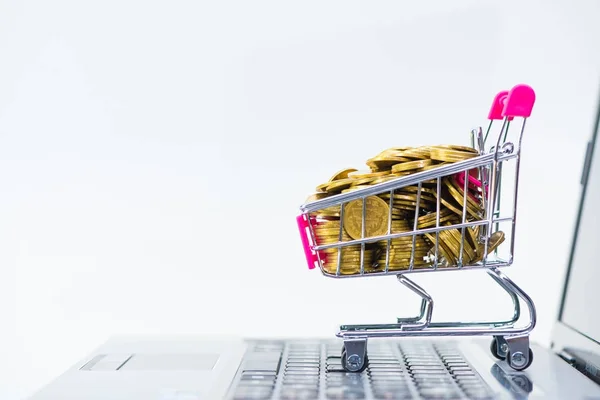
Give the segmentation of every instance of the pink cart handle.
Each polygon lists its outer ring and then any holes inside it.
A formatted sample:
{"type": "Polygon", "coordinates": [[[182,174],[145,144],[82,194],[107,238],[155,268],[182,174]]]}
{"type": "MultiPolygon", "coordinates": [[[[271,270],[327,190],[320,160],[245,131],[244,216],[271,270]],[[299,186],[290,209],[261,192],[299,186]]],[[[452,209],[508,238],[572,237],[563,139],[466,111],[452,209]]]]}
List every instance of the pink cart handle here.
{"type": "Polygon", "coordinates": [[[519,117],[526,118],[530,116],[536,98],[534,90],[529,85],[520,84],[513,87],[509,92],[504,105],[502,113],[505,117],[509,118],[519,117]]]}
{"type": "MultiPolygon", "coordinates": [[[[496,95],[494,99],[488,115],[488,120],[502,120],[506,117],[503,112],[509,93],[509,91],[501,91],[496,95]]],[[[509,121],[513,119],[513,117],[509,117],[509,121]]]]}
{"type": "Polygon", "coordinates": [[[299,231],[307,263],[309,269],[315,269],[315,264],[318,260],[316,253],[312,249],[310,245],[308,235],[308,231],[309,225],[305,215],[301,214],[296,218],[299,231]]]}
{"type": "MultiPolygon", "coordinates": [[[[468,177],[469,182],[468,184],[468,188],[474,189],[481,188],[482,184],[479,180],[469,174],[468,177]]],[[[458,173],[454,176],[456,181],[460,186],[462,188],[464,188],[465,178],[465,172],[464,171],[458,173]]],[[[476,198],[473,194],[468,191],[467,193],[471,199],[476,200],[476,198]]],[[[486,186],[486,193],[487,191],[487,184],[486,186]]]]}
{"type": "MultiPolygon", "coordinates": [[[[477,179],[471,175],[469,173],[468,177],[469,181],[469,186],[477,188],[481,188],[481,182],[477,179]]],[[[463,188],[464,186],[465,173],[464,171],[456,174],[456,179],[458,184],[459,183],[463,188]]]]}

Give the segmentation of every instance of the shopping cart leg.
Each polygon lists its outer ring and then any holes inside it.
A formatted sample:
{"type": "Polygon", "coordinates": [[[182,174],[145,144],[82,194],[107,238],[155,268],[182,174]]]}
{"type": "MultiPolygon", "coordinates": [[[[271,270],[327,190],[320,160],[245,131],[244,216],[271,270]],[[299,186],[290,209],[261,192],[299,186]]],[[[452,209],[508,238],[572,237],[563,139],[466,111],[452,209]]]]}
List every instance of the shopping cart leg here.
{"type": "Polygon", "coordinates": [[[526,369],[533,362],[533,353],[529,346],[529,335],[524,335],[520,336],[505,337],[508,347],[506,355],[506,360],[509,366],[515,370],[520,371],[526,369]]]}
{"type": "Polygon", "coordinates": [[[359,338],[355,339],[345,339],[341,355],[341,362],[344,369],[351,372],[361,372],[368,366],[367,347],[367,338],[359,338]]]}
{"type": "Polygon", "coordinates": [[[344,346],[342,349],[342,366],[346,371],[355,372],[362,372],[367,366],[369,362],[369,359],[367,355],[367,338],[360,338],[356,339],[344,339],[344,346]]]}
{"type": "Polygon", "coordinates": [[[492,355],[497,358],[502,360],[506,359],[506,357],[508,350],[508,344],[506,340],[503,336],[494,336],[490,348],[492,355]]]}
{"type": "Polygon", "coordinates": [[[433,300],[429,294],[422,288],[413,281],[400,273],[397,277],[398,281],[422,298],[421,307],[421,314],[418,319],[412,318],[406,318],[404,319],[398,318],[398,322],[402,324],[402,330],[420,330],[428,327],[431,322],[433,305],[433,300]]]}
{"type": "MultiPolygon", "coordinates": [[[[535,306],[531,298],[517,285],[497,268],[492,268],[488,271],[492,273],[498,278],[499,283],[504,286],[517,295],[525,302],[529,311],[529,323],[519,334],[510,336],[498,337],[496,350],[506,350],[505,358],[509,366],[517,371],[521,371],[529,367],[533,360],[533,353],[529,346],[529,333],[535,327],[537,318],[535,306]],[[502,346],[501,340],[506,341],[506,346],[502,346]]],[[[502,353],[497,354],[502,356],[502,353]]]]}
{"type": "Polygon", "coordinates": [[[398,317],[397,320],[398,323],[401,324],[415,323],[423,319],[425,315],[426,311],[427,302],[426,299],[422,299],[421,304],[420,313],[418,316],[414,317],[398,317]]]}

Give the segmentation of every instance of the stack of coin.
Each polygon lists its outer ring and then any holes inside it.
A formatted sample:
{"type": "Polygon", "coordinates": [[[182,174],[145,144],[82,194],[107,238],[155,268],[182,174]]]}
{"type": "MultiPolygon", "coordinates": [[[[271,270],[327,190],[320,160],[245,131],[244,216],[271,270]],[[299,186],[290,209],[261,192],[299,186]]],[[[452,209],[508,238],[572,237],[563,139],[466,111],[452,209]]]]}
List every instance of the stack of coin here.
{"type": "MultiPolygon", "coordinates": [[[[377,195],[345,203],[343,213],[339,205],[320,210],[311,214],[319,222],[315,229],[317,244],[335,243],[364,238],[384,236],[390,233],[407,232],[414,230],[416,214],[417,229],[441,227],[441,231],[416,236],[413,255],[413,235],[389,240],[389,254],[387,240],[366,244],[364,258],[365,271],[374,272],[383,270],[388,262],[388,270],[400,270],[409,268],[412,256],[413,268],[431,267],[435,258],[437,248],[438,266],[455,266],[459,264],[461,246],[463,266],[481,261],[484,257],[485,246],[480,242],[478,228],[469,228],[461,229],[445,227],[461,223],[481,220],[484,216],[481,191],[469,187],[465,197],[464,186],[453,176],[446,176],[440,181],[441,191],[437,191],[437,178],[422,182],[420,188],[416,185],[404,187],[377,195]],[[343,215],[343,228],[340,233],[340,219],[343,215]]],[[[318,186],[315,194],[308,197],[307,202],[315,201],[341,193],[347,193],[398,178],[478,156],[478,151],[471,147],[451,145],[416,147],[396,147],[388,149],[367,160],[368,169],[362,170],[347,168],[336,173],[325,183],[318,186]]],[[[338,256],[341,252],[340,272],[344,274],[351,274],[360,272],[361,245],[350,245],[340,249],[336,247],[322,251],[326,271],[335,273],[338,265],[338,256]]],[[[496,249],[504,240],[504,233],[498,232],[489,238],[488,253],[496,249]]],[[[471,171],[477,176],[478,171],[471,171]]]]}
{"type": "MultiPolygon", "coordinates": [[[[341,247],[332,247],[327,249],[321,250],[319,255],[327,272],[335,274],[339,263],[340,269],[340,273],[344,275],[349,274],[354,274],[360,272],[361,252],[361,244],[357,245],[352,245],[341,247]]],[[[320,222],[313,227],[316,241],[318,245],[323,245],[349,241],[353,239],[347,234],[345,229],[340,229],[340,224],[339,220],[330,220],[320,222]]],[[[365,246],[364,257],[364,266],[370,268],[373,263],[374,250],[374,246],[365,246]]]]}
{"type": "MultiPolygon", "coordinates": [[[[384,269],[388,262],[388,270],[396,270],[405,269],[409,267],[412,258],[414,268],[424,267],[430,263],[425,259],[431,246],[429,242],[420,235],[409,235],[395,238],[388,240],[377,242],[379,249],[376,267],[380,270],[384,269]],[[414,246],[414,255],[411,253],[414,246]]],[[[409,232],[413,230],[413,226],[409,224],[409,220],[393,220],[391,223],[391,233],[409,232]]]]}

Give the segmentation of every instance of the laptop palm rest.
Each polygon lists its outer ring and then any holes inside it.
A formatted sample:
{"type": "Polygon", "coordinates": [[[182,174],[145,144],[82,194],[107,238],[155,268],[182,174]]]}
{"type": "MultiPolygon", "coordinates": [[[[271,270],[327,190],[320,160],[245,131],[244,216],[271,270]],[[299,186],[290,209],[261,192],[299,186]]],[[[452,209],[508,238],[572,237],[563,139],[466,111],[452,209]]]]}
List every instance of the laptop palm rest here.
{"type": "Polygon", "coordinates": [[[139,354],[104,354],[96,356],[82,367],[81,370],[94,371],[115,371],[119,370],[126,371],[175,371],[188,370],[186,371],[212,370],[219,358],[219,354],[203,353],[195,353],[190,354],[172,353],[160,354],[143,353],[139,354]]]}

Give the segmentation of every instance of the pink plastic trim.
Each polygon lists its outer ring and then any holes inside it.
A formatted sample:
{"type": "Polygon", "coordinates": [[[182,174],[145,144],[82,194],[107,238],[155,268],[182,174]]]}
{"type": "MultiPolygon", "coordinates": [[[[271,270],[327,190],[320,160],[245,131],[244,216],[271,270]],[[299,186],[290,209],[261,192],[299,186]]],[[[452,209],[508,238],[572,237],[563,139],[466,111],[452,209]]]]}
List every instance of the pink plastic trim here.
{"type": "Polygon", "coordinates": [[[521,117],[526,118],[530,116],[536,98],[534,90],[529,86],[524,84],[520,84],[513,87],[509,92],[502,113],[505,117],[521,117]]]}
{"type": "Polygon", "coordinates": [[[318,260],[316,253],[312,249],[309,242],[308,233],[308,229],[309,225],[305,215],[301,214],[296,218],[299,231],[307,263],[309,269],[315,269],[315,264],[318,260]]]}
{"type": "Polygon", "coordinates": [[[494,99],[488,115],[488,120],[500,120],[504,119],[503,110],[505,101],[508,96],[509,91],[501,91],[496,95],[494,99]]]}

